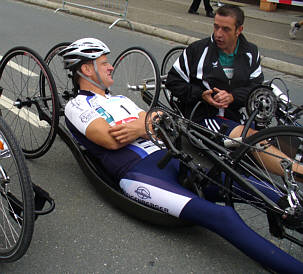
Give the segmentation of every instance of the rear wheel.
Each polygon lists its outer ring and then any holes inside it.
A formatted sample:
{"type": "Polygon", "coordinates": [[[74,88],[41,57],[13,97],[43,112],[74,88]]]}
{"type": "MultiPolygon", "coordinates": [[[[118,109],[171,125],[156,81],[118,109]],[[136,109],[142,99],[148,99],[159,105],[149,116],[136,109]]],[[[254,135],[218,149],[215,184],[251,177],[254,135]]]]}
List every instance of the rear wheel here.
{"type": "Polygon", "coordinates": [[[26,166],[24,157],[20,148],[10,129],[0,116],[0,228],[0,262],[9,262],[16,261],[24,255],[30,244],[34,228],[34,208],[33,191],[30,176],[26,166]]]}
{"type": "Polygon", "coordinates": [[[165,88],[165,81],[167,77],[167,75],[170,70],[175,62],[179,57],[182,53],[186,47],[184,46],[178,46],[174,47],[168,51],[163,59],[161,67],[161,77],[163,80],[162,90],[163,90],[165,98],[170,105],[171,102],[171,94],[169,90],[165,88]]]}
{"type": "Polygon", "coordinates": [[[160,88],[160,80],[159,69],[156,61],[152,54],[143,48],[137,47],[132,47],[122,52],[116,59],[113,65],[114,69],[113,74],[114,84],[110,89],[112,94],[117,95],[124,95],[133,101],[141,108],[146,111],[157,101],[160,88]]]}
{"type": "Polygon", "coordinates": [[[58,105],[58,98],[55,83],[48,67],[40,56],[34,51],[25,47],[16,47],[7,52],[2,58],[0,66],[0,86],[2,90],[0,105],[1,114],[6,121],[10,126],[24,153],[27,158],[36,158],[45,154],[49,149],[54,141],[59,120],[58,105]]]}
{"type": "Polygon", "coordinates": [[[175,62],[179,57],[182,53],[186,47],[184,46],[177,46],[175,47],[174,47],[168,51],[163,59],[161,67],[161,76],[166,76],[172,67],[175,62]]]}
{"type": "Polygon", "coordinates": [[[64,108],[65,104],[70,98],[74,96],[73,85],[70,72],[64,68],[63,62],[63,58],[57,54],[71,44],[71,42],[62,42],[52,47],[46,55],[44,59],[50,70],[55,81],[59,99],[63,99],[60,103],[60,110],[64,108]]]}

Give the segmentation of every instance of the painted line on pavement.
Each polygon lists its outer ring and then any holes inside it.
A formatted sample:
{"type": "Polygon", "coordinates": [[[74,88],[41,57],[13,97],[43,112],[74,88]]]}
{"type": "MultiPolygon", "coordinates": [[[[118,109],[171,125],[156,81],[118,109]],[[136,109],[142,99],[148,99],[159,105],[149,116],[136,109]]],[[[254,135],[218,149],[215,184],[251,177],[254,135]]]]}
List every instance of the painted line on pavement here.
{"type": "Polygon", "coordinates": [[[34,126],[38,128],[42,128],[41,127],[45,128],[49,126],[47,122],[39,120],[39,116],[32,112],[27,109],[18,109],[18,108],[14,106],[14,101],[7,97],[2,94],[0,98],[0,105],[1,105],[5,108],[11,112],[15,114],[24,120],[28,122],[34,126]]]}
{"type": "MultiPolygon", "coordinates": [[[[8,65],[12,68],[20,72],[26,76],[37,77],[38,77],[38,74],[35,73],[27,69],[16,63],[12,61],[10,61],[6,64],[8,65]]],[[[0,55],[0,59],[1,59],[4,57],[0,55]]]]}

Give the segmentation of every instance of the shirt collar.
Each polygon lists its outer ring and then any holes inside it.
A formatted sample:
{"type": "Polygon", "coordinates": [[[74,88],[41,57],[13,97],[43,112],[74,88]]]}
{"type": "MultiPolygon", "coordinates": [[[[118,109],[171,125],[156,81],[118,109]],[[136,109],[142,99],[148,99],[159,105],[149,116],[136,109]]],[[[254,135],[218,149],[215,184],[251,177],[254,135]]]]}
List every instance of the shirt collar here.
{"type": "Polygon", "coordinates": [[[239,39],[237,39],[237,44],[235,49],[233,53],[229,54],[227,54],[220,49],[219,48],[220,54],[220,55],[224,55],[228,57],[233,57],[237,54],[239,46],[239,39]]]}

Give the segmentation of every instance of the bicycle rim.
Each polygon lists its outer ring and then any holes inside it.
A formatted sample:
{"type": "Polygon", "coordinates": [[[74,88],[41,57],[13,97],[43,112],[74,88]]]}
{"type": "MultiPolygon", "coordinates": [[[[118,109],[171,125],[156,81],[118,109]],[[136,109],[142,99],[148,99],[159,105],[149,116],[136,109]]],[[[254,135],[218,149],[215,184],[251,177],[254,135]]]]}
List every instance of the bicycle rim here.
{"type": "Polygon", "coordinates": [[[161,75],[163,76],[167,75],[169,71],[172,67],[175,62],[179,57],[186,47],[184,46],[177,46],[168,51],[164,58],[163,59],[161,67],[161,75]]]}
{"type": "Polygon", "coordinates": [[[168,51],[163,59],[161,66],[161,77],[163,80],[163,85],[161,86],[163,91],[163,95],[160,97],[160,101],[163,102],[164,96],[169,106],[170,106],[174,108],[176,107],[170,104],[173,104],[172,100],[171,92],[167,89],[166,88],[164,83],[166,82],[168,72],[169,72],[175,62],[179,57],[182,53],[186,47],[184,46],[176,46],[168,51]]]}
{"type": "MultiPolygon", "coordinates": [[[[66,95],[70,95],[66,97],[68,98],[73,95],[73,87],[72,80],[69,74],[68,70],[64,69],[63,62],[63,58],[57,54],[72,43],[68,42],[63,42],[58,44],[51,48],[47,54],[44,59],[50,70],[55,81],[58,94],[60,98],[65,98],[66,95]]],[[[64,102],[59,102],[62,103],[64,102]]]]}
{"type": "Polygon", "coordinates": [[[147,111],[153,103],[157,100],[156,96],[159,94],[160,86],[160,78],[158,65],[154,57],[145,49],[137,47],[133,47],[126,50],[120,54],[114,62],[113,66],[114,68],[113,74],[114,84],[110,89],[112,94],[119,95],[124,95],[133,101],[141,108],[146,111],[147,111]]]}

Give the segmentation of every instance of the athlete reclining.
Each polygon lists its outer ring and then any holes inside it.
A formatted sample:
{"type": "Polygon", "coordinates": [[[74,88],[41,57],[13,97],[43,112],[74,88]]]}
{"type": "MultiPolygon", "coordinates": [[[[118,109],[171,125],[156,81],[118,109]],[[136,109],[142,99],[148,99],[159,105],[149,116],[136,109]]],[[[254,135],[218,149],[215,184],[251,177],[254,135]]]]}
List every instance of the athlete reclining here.
{"type": "MultiPolygon", "coordinates": [[[[158,169],[157,164],[165,153],[147,139],[144,125],[146,113],[125,96],[112,96],[107,89],[114,83],[111,75],[113,68],[106,59],[111,50],[101,41],[91,38],[84,38],[73,43],[60,53],[64,60],[65,68],[72,71],[74,84],[79,91],[76,97],[67,103],[65,110],[66,125],[78,142],[86,147],[88,151],[98,158],[102,167],[106,169],[127,196],[140,200],[140,189],[147,189],[148,191],[144,198],[147,204],[175,216],[189,221],[207,228],[223,237],[241,250],[246,254],[263,265],[276,271],[285,271],[298,272],[303,269],[303,264],[293,258],[261,237],[248,227],[231,207],[218,205],[199,197],[195,194],[178,184],[178,173],[179,161],[172,159],[164,169],[158,169]]],[[[266,193],[273,200],[279,199],[276,193],[266,193]]]]}

